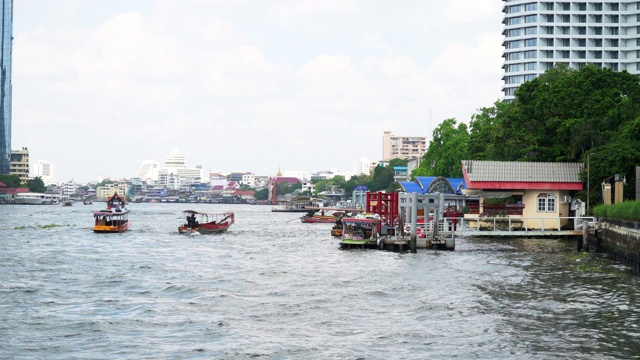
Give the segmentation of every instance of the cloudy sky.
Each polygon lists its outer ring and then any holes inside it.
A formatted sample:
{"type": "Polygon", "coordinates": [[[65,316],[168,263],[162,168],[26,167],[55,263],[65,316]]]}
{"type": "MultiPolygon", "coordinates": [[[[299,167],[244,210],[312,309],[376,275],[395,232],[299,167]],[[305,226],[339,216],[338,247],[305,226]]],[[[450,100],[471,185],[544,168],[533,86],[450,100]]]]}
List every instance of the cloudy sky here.
{"type": "Polygon", "coordinates": [[[250,171],[260,175],[274,175],[278,169],[309,172],[330,169],[353,172],[353,163],[364,156],[376,161],[381,158],[383,130],[398,135],[427,136],[428,142],[435,127],[447,117],[467,122],[478,108],[490,106],[501,97],[502,0],[127,0],[14,0],[13,95],[12,149],[29,147],[32,168],[40,159],[56,164],[56,180],[86,182],[102,177],[134,177],[144,159],[163,161],[174,148],[179,148],[190,166],[200,165],[215,172],[250,171]]]}

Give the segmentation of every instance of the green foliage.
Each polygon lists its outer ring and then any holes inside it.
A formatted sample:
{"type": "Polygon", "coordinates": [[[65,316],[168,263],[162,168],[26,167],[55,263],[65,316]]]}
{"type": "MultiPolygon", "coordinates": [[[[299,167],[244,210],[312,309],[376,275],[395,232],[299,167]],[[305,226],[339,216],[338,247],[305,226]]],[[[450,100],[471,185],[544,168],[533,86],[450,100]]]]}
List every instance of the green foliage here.
{"type": "Polygon", "coordinates": [[[395,171],[391,167],[387,166],[382,166],[380,165],[375,168],[374,172],[373,177],[368,185],[369,187],[369,191],[373,191],[373,192],[385,190],[388,187],[394,182],[395,171]]]}
{"type": "Polygon", "coordinates": [[[608,205],[600,205],[593,208],[593,213],[596,217],[600,217],[614,219],[634,221],[640,221],[640,201],[626,201],[621,203],[608,205]]]}
{"type": "Polygon", "coordinates": [[[44,183],[40,177],[36,177],[27,181],[27,186],[30,192],[34,192],[43,193],[47,191],[46,187],[44,183]]]}
{"type": "Polygon", "coordinates": [[[276,184],[277,188],[277,192],[278,196],[280,196],[292,193],[296,190],[302,188],[302,184],[298,182],[293,184],[289,184],[285,182],[280,183],[276,184]]]}
{"type": "Polygon", "coordinates": [[[470,137],[466,123],[457,124],[456,119],[446,119],[432,132],[432,139],[429,144],[428,148],[419,167],[412,172],[412,177],[419,176],[425,176],[462,177],[461,160],[467,159],[469,154],[468,147],[470,137]]]}
{"type": "Polygon", "coordinates": [[[265,188],[255,192],[254,197],[257,200],[267,200],[268,198],[269,192],[267,188],[265,188]]]}
{"type": "Polygon", "coordinates": [[[7,187],[12,188],[17,188],[21,187],[21,183],[20,178],[16,175],[0,175],[0,182],[4,183],[7,187]]]}
{"type": "Polygon", "coordinates": [[[396,159],[392,159],[389,161],[389,165],[391,168],[399,166],[407,166],[408,162],[408,160],[404,159],[394,158],[396,159]]]}

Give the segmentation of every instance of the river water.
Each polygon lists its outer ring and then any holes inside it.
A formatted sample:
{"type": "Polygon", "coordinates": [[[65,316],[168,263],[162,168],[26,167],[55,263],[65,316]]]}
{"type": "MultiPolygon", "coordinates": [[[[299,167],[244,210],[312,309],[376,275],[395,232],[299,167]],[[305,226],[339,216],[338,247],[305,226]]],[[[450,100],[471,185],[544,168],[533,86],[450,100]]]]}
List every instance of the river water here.
{"type": "Polygon", "coordinates": [[[604,258],[577,259],[573,241],[541,240],[459,239],[454,252],[419,250],[417,254],[366,250],[338,250],[338,241],[330,236],[329,224],[302,224],[293,213],[270,213],[270,207],[245,205],[169,204],[130,204],[131,231],[120,234],[93,234],[91,213],[105,204],[84,205],[77,203],[73,207],[0,205],[0,359],[417,359],[482,358],[555,359],[640,359],[640,277],[604,258]],[[226,234],[186,236],[176,232],[186,208],[205,211],[236,211],[236,222],[226,234]]]}

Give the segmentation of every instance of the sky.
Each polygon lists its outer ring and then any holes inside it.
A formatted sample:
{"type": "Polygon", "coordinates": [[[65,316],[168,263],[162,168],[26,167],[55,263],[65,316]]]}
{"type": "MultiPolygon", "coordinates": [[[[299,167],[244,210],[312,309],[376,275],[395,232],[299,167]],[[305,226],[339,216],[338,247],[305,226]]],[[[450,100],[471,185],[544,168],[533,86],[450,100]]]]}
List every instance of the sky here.
{"type": "Polygon", "coordinates": [[[382,156],[382,139],[385,129],[399,136],[426,136],[429,142],[433,131],[446,118],[468,123],[479,108],[492,106],[502,95],[502,0],[281,0],[14,0],[12,149],[29,148],[31,169],[41,160],[54,163],[57,181],[89,182],[102,178],[134,178],[144,160],[164,161],[173,148],[178,148],[191,168],[199,165],[213,172],[252,172],[258,175],[275,175],[278,170],[310,172],[333,169],[352,173],[355,161],[365,157],[377,162],[382,156]]]}

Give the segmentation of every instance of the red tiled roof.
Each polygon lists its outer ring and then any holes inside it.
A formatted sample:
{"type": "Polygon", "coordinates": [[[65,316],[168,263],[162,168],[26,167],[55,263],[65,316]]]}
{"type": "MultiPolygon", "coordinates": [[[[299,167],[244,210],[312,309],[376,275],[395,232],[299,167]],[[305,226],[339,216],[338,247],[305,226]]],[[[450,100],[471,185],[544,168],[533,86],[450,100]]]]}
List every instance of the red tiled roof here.
{"type": "Polygon", "coordinates": [[[1,182],[0,183],[0,187],[7,187],[7,185],[1,182]]]}
{"type": "Polygon", "coordinates": [[[278,176],[272,179],[272,183],[281,183],[285,182],[289,184],[293,184],[298,183],[301,181],[297,178],[293,177],[288,177],[278,176]]]}
{"type": "Polygon", "coordinates": [[[0,188],[0,194],[7,194],[14,195],[20,193],[24,193],[29,192],[28,188],[11,188],[3,187],[5,188],[0,188]]]}

